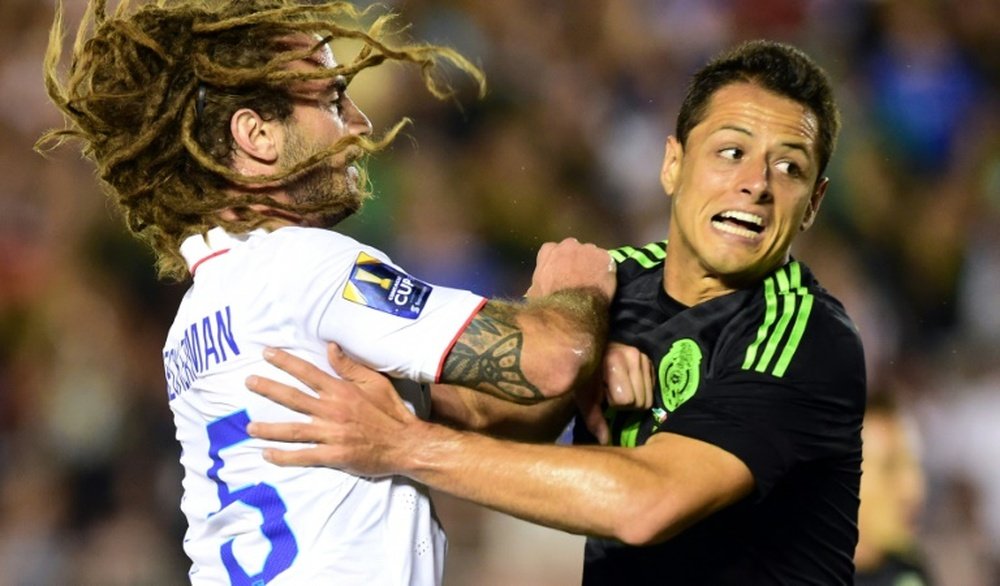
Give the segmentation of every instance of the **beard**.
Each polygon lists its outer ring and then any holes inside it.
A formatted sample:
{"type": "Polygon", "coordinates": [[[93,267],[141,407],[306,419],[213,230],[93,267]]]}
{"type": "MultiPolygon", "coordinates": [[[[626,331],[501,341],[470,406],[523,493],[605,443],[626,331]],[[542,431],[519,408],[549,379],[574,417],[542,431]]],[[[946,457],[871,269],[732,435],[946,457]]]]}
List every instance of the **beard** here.
{"type": "MultiPolygon", "coordinates": [[[[296,175],[283,186],[290,200],[291,211],[301,216],[305,225],[326,228],[332,227],[360,210],[363,202],[371,193],[366,189],[367,175],[359,160],[365,152],[358,147],[347,147],[342,151],[324,159],[296,175]]],[[[286,145],[286,152],[290,161],[301,161],[315,153],[304,146],[298,136],[293,134],[286,145]]]]}

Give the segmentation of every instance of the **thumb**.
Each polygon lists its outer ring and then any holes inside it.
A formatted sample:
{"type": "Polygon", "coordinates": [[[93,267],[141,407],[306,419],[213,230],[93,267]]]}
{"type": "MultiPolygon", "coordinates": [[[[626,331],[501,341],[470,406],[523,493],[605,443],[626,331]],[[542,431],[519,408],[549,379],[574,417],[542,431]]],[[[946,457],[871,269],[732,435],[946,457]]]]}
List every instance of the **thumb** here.
{"type": "Polygon", "coordinates": [[[367,382],[381,375],[364,364],[347,355],[338,344],[332,342],[327,345],[327,355],[329,363],[340,377],[346,380],[360,384],[367,382]]]}
{"type": "Polygon", "coordinates": [[[349,356],[335,343],[330,342],[327,347],[328,361],[342,379],[353,382],[359,395],[378,407],[387,413],[397,413],[405,416],[411,414],[396,392],[391,380],[385,375],[356,360],[349,356]]]}
{"type": "Polygon", "coordinates": [[[604,415],[600,403],[591,403],[582,414],[586,427],[597,438],[599,445],[609,445],[610,441],[610,429],[604,415]]]}
{"type": "Polygon", "coordinates": [[[589,384],[578,390],[575,396],[578,411],[586,427],[596,438],[601,445],[608,445],[610,441],[610,429],[604,416],[603,407],[603,384],[594,376],[589,384]]]}

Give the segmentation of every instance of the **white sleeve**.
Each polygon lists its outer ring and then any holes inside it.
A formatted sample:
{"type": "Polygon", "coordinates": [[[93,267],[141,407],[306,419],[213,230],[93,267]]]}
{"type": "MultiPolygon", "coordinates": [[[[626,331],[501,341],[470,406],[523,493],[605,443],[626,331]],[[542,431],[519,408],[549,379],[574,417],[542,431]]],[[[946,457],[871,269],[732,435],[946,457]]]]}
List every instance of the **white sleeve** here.
{"type": "Polygon", "coordinates": [[[429,284],[409,275],[393,264],[385,253],[341,236],[355,246],[339,246],[325,254],[311,254],[319,263],[311,268],[309,282],[303,301],[311,316],[307,319],[320,339],[337,343],[348,353],[378,370],[394,376],[425,382],[436,382],[445,357],[467,325],[486,301],[483,297],[468,291],[429,284]]]}

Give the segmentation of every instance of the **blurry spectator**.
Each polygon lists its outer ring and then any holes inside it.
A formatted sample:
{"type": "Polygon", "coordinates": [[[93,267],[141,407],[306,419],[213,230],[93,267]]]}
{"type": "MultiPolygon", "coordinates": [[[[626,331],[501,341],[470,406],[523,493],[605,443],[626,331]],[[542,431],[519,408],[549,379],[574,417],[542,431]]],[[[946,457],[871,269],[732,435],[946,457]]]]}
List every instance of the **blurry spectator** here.
{"type": "Polygon", "coordinates": [[[925,494],[925,480],[919,456],[915,427],[898,409],[890,396],[886,394],[871,395],[867,408],[862,435],[863,441],[863,456],[860,509],[859,514],[859,539],[855,556],[857,586],[929,586],[932,582],[920,558],[916,542],[918,520],[922,512],[925,494]]]}

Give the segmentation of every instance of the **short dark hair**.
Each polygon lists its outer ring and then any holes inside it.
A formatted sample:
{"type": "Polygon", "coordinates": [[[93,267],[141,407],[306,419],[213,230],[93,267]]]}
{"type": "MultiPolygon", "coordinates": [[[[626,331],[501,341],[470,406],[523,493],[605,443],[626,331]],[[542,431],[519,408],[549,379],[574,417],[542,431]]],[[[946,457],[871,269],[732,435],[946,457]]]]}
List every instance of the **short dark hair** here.
{"type": "Polygon", "coordinates": [[[817,149],[820,177],[824,172],[833,152],[840,127],[840,118],[827,73],[802,51],[790,45],[766,40],[754,40],[739,45],[717,56],[695,74],[689,85],[677,119],[676,135],[681,144],[685,145],[691,130],[704,119],[710,99],[718,90],[733,83],[748,82],[793,100],[807,107],[817,116],[819,123],[819,138],[817,149]]]}

